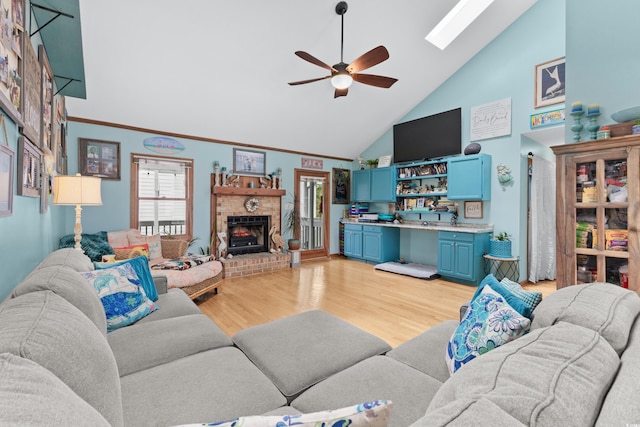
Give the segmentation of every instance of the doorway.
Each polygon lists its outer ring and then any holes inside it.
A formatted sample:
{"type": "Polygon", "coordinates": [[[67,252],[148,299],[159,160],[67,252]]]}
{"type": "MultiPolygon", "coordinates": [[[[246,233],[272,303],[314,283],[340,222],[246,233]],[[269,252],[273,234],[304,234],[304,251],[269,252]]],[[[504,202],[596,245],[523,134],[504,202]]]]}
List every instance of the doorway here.
{"type": "Polygon", "coordinates": [[[294,175],[295,183],[294,198],[297,202],[301,218],[301,228],[295,232],[301,243],[301,259],[306,259],[329,256],[329,249],[330,209],[325,205],[330,199],[329,193],[330,183],[329,172],[315,171],[300,169],[294,169],[294,175]]]}

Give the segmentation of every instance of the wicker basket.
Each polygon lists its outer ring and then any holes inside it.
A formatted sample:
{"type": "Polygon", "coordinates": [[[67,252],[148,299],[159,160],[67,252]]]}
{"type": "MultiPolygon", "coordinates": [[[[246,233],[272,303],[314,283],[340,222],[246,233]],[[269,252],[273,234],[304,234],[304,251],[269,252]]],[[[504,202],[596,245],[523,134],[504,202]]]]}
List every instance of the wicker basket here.
{"type": "Polygon", "coordinates": [[[511,241],[506,240],[502,241],[493,239],[490,242],[490,251],[489,255],[494,257],[501,258],[511,258],[511,241]]]}
{"type": "Polygon", "coordinates": [[[630,121],[617,124],[609,125],[610,131],[610,137],[617,137],[624,136],[632,134],[632,128],[636,123],[635,119],[634,121],[630,121]]]}
{"type": "Polygon", "coordinates": [[[162,238],[161,243],[162,257],[166,259],[175,259],[184,256],[189,246],[189,242],[185,240],[162,238]]]}

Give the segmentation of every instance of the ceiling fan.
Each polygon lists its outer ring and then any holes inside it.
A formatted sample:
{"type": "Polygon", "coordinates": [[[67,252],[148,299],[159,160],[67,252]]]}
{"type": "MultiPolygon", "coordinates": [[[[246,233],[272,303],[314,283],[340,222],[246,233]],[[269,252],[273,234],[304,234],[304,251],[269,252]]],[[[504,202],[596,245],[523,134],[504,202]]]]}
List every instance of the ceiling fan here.
{"type": "Polygon", "coordinates": [[[347,95],[349,87],[354,80],[360,83],[383,88],[390,88],[398,79],[377,75],[358,73],[361,71],[374,66],[388,59],[390,55],[384,46],[379,46],[365,53],[349,64],[343,63],[344,27],[344,15],[349,7],[346,2],[342,1],[336,5],[335,12],[341,16],[342,21],[341,30],[341,56],[340,63],[330,66],[306,52],[302,51],[296,51],[295,54],[304,60],[328,70],[332,73],[327,76],[318,78],[294,82],[290,82],[289,85],[299,85],[327,79],[331,78],[331,82],[335,89],[334,98],[347,95]]]}

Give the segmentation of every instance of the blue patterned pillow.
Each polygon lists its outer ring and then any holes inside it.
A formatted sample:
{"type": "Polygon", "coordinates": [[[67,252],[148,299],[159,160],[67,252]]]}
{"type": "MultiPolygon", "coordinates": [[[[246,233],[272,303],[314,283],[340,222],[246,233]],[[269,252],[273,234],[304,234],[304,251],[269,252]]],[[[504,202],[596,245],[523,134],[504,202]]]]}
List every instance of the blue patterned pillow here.
{"type": "Polygon", "coordinates": [[[105,310],[107,321],[107,331],[110,332],[121,327],[130,325],[154,311],[158,308],[146,295],[138,277],[131,264],[127,263],[104,269],[81,273],[96,290],[105,310]]]}
{"type": "Polygon", "coordinates": [[[463,365],[469,362],[478,356],[508,342],[512,341],[528,332],[532,322],[512,308],[501,295],[492,289],[489,285],[485,285],[478,296],[473,298],[465,315],[453,334],[447,346],[446,361],[451,375],[463,365]]]}
{"type": "Polygon", "coordinates": [[[528,291],[522,288],[521,284],[514,282],[507,278],[504,278],[499,282],[508,289],[515,295],[520,298],[523,302],[529,306],[532,312],[533,312],[542,299],[542,293],[537,291],[528,291]]]}
{"type": "Polygon", "coordinates": [[[129,264],[132,266],[138,277],[147,297],[154,301],[158,300],[158,295],[149,266],[148,258],[143,255],[138,257],[114,262],[116,263],[94,263],[95,268],[101,270],[111,268],[118,265],[129,264]]]}
{"type": "Polygon", "coordinates": [[[379,400],[339,409],[306,414],[275,416],[247,416],[224,422],[193,424],[182,425],[177,427],[193,427],[204,426],[227,427],[288,427],[292,426],[299,427],[386,427],[389,422],[392,402],[387,400],[379,400]]]}
{"type": "Polygon", "coordinates": [[[532,310],[530,306],[526,304],[523,300],[502,284],[495,278],[493,274],[488,274],[482,281],[478,287],[472,299],[476,298],[481,292],[485,285],[489,285],[492,289],[503,297],[510,306],[523,316],[531,318],[532,314],[532,310]]]}

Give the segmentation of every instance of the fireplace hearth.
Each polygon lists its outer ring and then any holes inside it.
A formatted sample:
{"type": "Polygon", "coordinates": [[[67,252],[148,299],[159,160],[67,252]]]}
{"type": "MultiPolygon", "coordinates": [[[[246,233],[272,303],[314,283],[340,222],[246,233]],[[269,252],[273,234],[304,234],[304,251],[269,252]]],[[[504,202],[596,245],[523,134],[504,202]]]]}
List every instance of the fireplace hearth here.
{"type": "Polygon", "coordinates": [[[265,252],[269,252],[268,233],[270,221],[270,216],[227,216],[227,231],[228,241],[227,254],[238,255],[265,252]]]}

